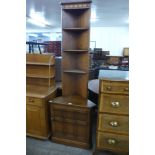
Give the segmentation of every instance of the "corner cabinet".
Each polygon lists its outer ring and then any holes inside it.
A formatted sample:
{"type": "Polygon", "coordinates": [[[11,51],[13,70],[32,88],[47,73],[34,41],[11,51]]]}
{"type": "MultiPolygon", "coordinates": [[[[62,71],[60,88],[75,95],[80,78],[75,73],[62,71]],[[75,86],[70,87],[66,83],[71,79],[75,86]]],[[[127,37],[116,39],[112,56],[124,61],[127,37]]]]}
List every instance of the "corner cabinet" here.
{"type": "Polygon", "coordinates": [[[52,130],[53,134],[51,138],[53,142],[61,143],[73,146],[87,148],[91,147],[91,140],[92,136],[91,131],[92,126],[92,121],[91,117],[94,105],[91,101],[87,100],[88,92],[87,86],[88,84],[88,80],[89,58],[88,53],[89,49],[90,17],[90,12],[91,0],[61,0],[62,14],[62,96],[55,99],[52,101],[51,99],[51,112],[52,118],[51,116],[52,130]]]}
{"type": "Polygon", "coordinates": [[[77,1],[79,0],[73,1],[66,0],[62,1],[62,68],[63,72],[62,77],[62,85],[63,91],[62,89],[63,96],[67,96],[76,95],[85,98],[87,97],[87,84],[88,80],[89,58],[88,54],[89,46],[90,24],[89,18],[90,20],[90,2],[92,1],[77,1]]]}

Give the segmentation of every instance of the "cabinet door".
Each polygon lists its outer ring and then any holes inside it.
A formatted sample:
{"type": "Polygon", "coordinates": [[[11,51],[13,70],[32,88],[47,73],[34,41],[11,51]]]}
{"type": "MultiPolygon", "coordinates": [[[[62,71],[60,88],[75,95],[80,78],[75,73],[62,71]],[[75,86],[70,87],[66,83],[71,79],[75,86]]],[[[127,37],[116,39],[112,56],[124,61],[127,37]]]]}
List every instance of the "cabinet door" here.
{"type": "Polygon", "coordinates": [[[30,134],[38,136],[43,136],[43,130],[42,132],[44,125],[44,115],[43,108],[42,108],[38,106],[31,105],[27,105],[26,110],[26,126],[27,134],[30,134]]]}

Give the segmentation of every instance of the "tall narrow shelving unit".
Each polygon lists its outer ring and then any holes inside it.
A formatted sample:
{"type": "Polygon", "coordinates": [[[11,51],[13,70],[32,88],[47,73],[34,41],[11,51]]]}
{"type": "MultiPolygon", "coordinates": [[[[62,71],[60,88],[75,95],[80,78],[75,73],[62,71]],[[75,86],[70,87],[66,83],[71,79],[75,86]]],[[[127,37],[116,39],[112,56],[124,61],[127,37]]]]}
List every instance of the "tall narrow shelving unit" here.
{"type": "Polygon", "coordinates": [[[87,99],[87,92],[89,61],[88,51],[89,49],[89,44],[90,22],[89,24],[90,16],[90,12],[91,0],[61,0],[62,10],[62,96],[50,101],[51,103],[51,110],[52,130],[53,136],[52,134],[51,140],[56,142],[74,146],[85,148],[89,148],[91,145],[92,133],[91,135],[92,125],[92,118],[91,120],[92,113],[92,109],[96,105],[87,99]]]}
{"type": "Polygon", "coordinates": [[[90,22],[90,0],[62,0],[62,53],[63,57],[62,62],[62,68],[63,72],[62,79],[62,85],[63,91],[62,89],[63,96],[78,96],[83,98],[87,98],[87,87],[88,79],[89,59],[88,52],[89,48],[89,44],[90,22]]]}

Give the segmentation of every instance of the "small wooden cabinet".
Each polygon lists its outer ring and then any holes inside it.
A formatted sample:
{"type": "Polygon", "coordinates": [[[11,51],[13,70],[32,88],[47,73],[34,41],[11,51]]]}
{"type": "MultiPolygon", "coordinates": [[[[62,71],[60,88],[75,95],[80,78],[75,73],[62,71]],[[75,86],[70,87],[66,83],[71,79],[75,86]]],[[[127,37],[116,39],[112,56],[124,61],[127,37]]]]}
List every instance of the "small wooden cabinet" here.
{"type": "Polygon", "coordinates": [[[55,99],[54,99],[51,104],[51,115],[52,127],[51,125],[53,135],[52,136],[52,141],[61,143],[73,146],[85,148],[90,148],[92,144],[92,116],[93,108],[95,104],[88,100],[79,98],[80,97],[66,97],[68,98],[63,97],[59,97],[55,99]]]}
{"type": "Polygon", "coordinates": [[[129,151],[129,136],[128,138],[129,130],[129,81],[124,79],[100,79],[100,88],[99,101],[98,122],[97,129],[96,146],[96,150],[94,154],[102,150],[108,150],[113,152],[122,153],[128,153],[129,151]]]}
{"type": "Polygon", "coordinates": [[[55,60],[53,55],[49,54],[27,54],[26,57],[26,135],[34,137],[43,139],[47,139],[50,135],[51,132],[50,127],[50,110],[49,106],[48,101],[56,97],[55,76],[55,60]]]}
{"type": "MultiPolygon", "coordinates": [[[[27,86],[27,90],[26,105],[26,132],[27,136],[30,136],[43,139],[47,139],[50,135],[51,134],[50,125],[50,110],[48,102],[51,99],[55,98],[56,94],[56,89],[52,89],[48,91],[47,92],[47,88],[43,87],[38,87],[38,89],[42,89],[39,93],[39,91],[37,92],[32,90],[32,86],[27,86]]],[[[36,87],[33,87],[35,89],[37,89],[37,85],[36,87]]]]}

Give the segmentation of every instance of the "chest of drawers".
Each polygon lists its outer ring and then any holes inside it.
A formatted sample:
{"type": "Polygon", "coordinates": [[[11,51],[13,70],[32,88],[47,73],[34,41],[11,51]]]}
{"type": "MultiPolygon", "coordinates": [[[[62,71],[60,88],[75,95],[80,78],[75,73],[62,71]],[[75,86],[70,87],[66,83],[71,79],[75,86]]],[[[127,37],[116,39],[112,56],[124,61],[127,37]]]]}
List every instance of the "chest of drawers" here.
{"type": "Polygon", "coordinates": [[[128,80],[120,79],[100,79],[100,86],[99,91],[100,89],[99,98],[98,121],[97,129],[96,144],[96,151],[103,150],[108,150],[114,152],[124,153],[128,153],[129,149],[129,137],[128,139],[129,124],[129,82],[128,80]]]}

